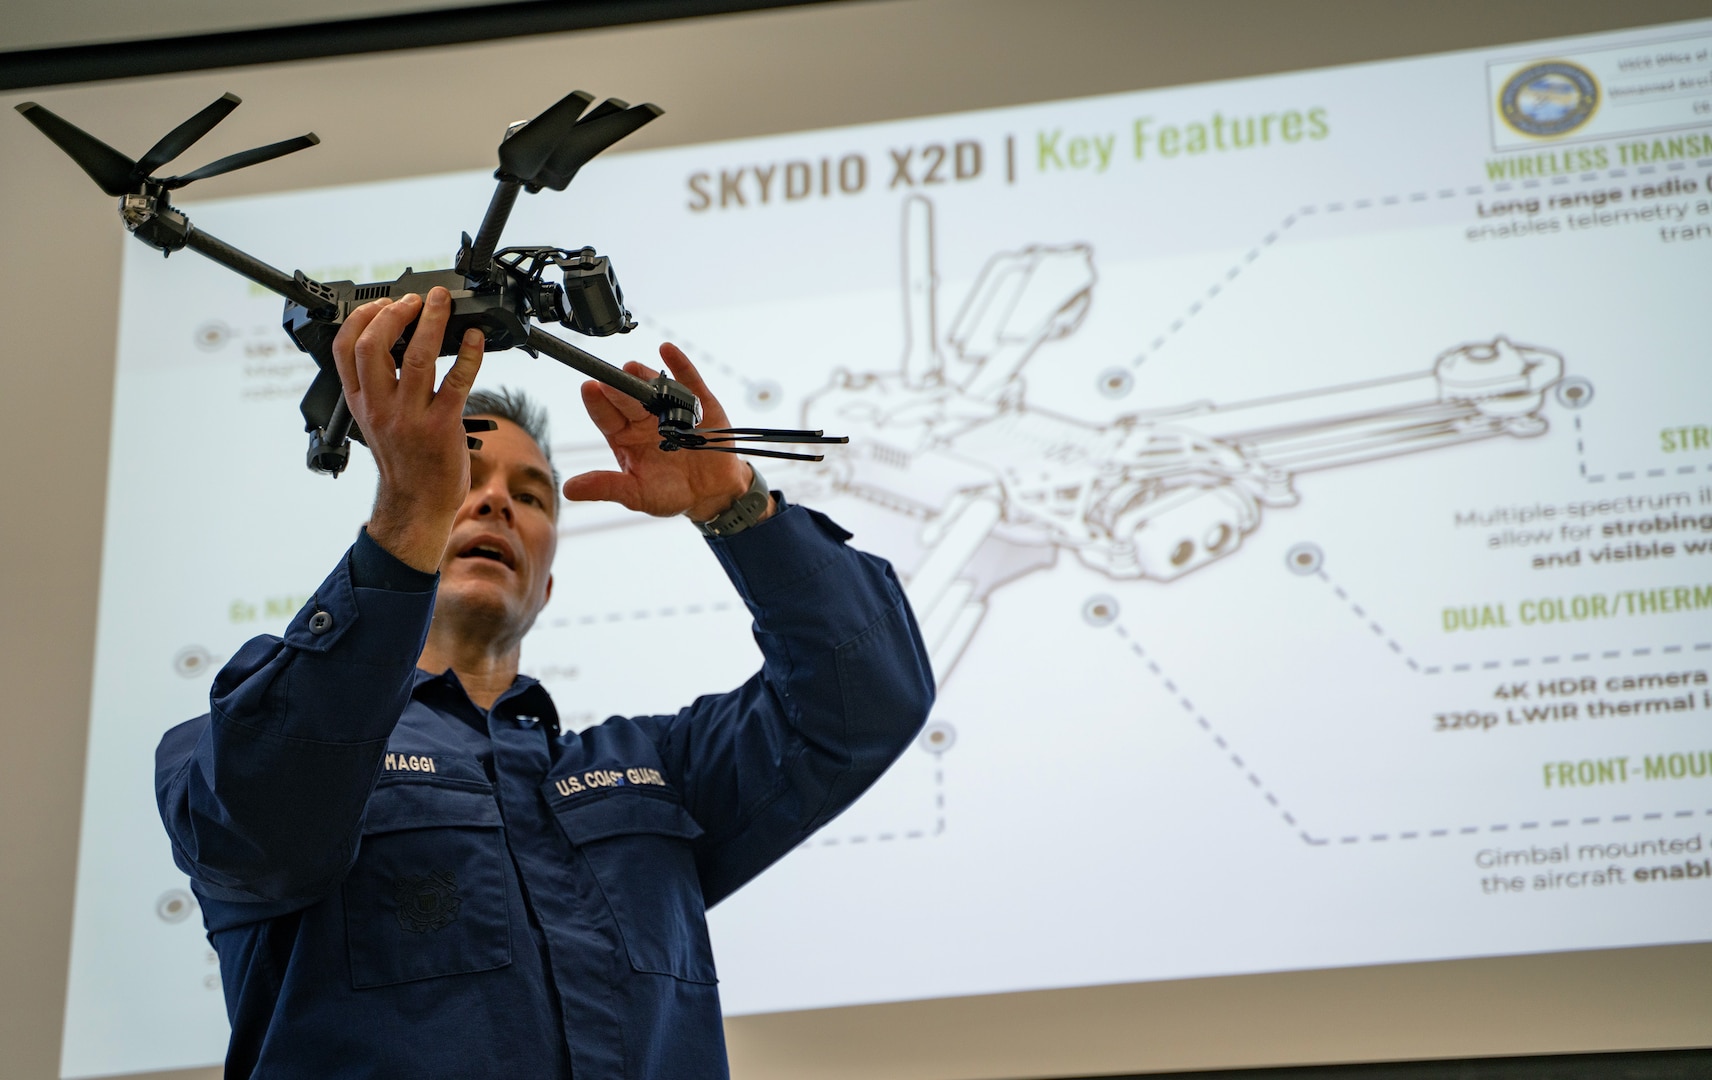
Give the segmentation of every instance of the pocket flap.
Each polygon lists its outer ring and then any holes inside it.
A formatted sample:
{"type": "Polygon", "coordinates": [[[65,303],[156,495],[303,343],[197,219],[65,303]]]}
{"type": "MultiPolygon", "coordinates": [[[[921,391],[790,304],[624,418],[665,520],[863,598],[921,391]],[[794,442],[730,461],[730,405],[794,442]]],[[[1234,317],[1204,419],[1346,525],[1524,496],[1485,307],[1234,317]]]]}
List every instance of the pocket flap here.
{"type": "Polygon", "coordinates": [[[703,834],[702,829],[680,803],[664,797],[644,794],[633,788],[556,806],[554,811],[564,833],[573,844],[580,845],[624,834],[657,834],[692,840],[703,834]]]}
{"type": "Polygon", "coordinates": [[[434,780],[413,779],[407,782],[385,783],[377,786],[371,795],[363,828],[364,835],[427,827],[499,827],[503,824],[491,789],[479,790],[474,787],[434,780]]]}

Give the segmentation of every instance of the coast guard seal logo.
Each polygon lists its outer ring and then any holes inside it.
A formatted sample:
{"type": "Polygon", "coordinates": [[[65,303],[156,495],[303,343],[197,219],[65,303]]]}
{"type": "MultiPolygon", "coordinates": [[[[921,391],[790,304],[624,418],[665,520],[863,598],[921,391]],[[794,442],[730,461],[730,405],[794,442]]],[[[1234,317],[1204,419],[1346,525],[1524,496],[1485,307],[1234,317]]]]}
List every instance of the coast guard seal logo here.
{"type": "Polygon", "coordinates": [[[415,933],[425,933],[442,929],[457,917],[461,904],[454,874],[446,869],[423,875],[406,875],[394,881],[394,899],[397,904],[396,915],[402,929],[415,933]]]}
{"type": "Polygon", "coordinates": [[[1500,115],[1512,129],[1522,134],[1537,137],[1560,136],[1579,128],[1591,117],[1599,102],[1599,87],[1592,75],[1580,66],[1564,61],[1549,61],[1530,66],[1512,75],[1503,85],[1497,102],[1500,115]]]}

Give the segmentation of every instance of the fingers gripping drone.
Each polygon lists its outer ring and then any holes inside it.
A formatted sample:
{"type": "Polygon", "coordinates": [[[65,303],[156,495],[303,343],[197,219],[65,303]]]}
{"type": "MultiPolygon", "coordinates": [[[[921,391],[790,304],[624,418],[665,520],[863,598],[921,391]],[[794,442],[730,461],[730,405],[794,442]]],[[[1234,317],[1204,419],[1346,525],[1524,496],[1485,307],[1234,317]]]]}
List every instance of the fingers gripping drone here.
{"type": "MultiPolygon", "coordinates": [[[[467,329],[482,331],[488,352],[519,348],[534,356],[545,355],[640,401],[658,420],[661,450],[704,450],[810,460],[821,456],[742,445],[750,443],[847,443],[818,431],[748,428],[700,429],[701,404],[687,388],[664,375],[643,380],[530,323],[557,323],[586,336],[603,337],[635,328],[610,261],[590,248],[534,247],[498,248],[499,239],[520,191],[564,190],[585,163],[663,113],[657,106],[608,99],[590,108],[593,96],[576,90],[528,122],[511,125],[499,147],[498,185],[474,238],[465,232],[453,268],[418,272],[410,269],[391,282],[315,281],[300,271],[288,274],[197,228],[170,201],[169,194],[188,184],[308,148],[320,142],[313,133],[234,154],[179,176],[160,178],[154,173],[181,155],[235,109],[241,100],[229,92],[178,126],[135,161],[33,101],[16,108],[64,151],[108,194],[120,198],[120,215],[131,234],[165,255],[188,247],[284,297],[283,327],[296,345],[315,359],[319,369],[301,404],[311,470],[337,477],[348,464],[350,440],[362,441],[342,392],[331,352],[334,339],[348,314],[367,302],[445,287],[453,304],[438,355],[455,355],[467,329]]],[[[413,323],[392,350],[398,362],[416,327],[413,323]]],[[[491,422],[471,421],[467,431],[491,430],[491,422]]]]}

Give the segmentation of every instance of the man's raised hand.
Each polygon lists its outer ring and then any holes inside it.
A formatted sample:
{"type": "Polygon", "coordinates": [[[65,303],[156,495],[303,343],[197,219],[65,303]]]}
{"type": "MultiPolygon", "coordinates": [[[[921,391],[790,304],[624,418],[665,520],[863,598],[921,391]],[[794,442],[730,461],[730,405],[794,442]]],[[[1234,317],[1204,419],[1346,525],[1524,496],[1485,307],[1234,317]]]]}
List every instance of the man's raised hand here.
{"type": "Polygon", "coordinates": [[[481,363],[484,348],[481,332],[472,329],[465,334],[454,364],[435,389],[435,363],[451,309],[450,293],[437,286],[424,299],[413,293],[395,302],[377,300],[350,312],[333,343],[334,358],[348,406],[376,462],[381,479],[368,529],[371,538],[406,564],[430,574],[438,570],[454,517],[469,490],[469,460],[461,414],[481,363]],[[410,322],[420,318],[400,367],[395,365],[392,348],[410,322]]]}
{"type": "MultiPolygon", "coordinates": [[[[582,397],[590,417],[613,449],[620,471],[589,471],[565,480],[564,496],[571,501],[611,501],[654,516],[684,515],[699,523],[715,518],[749,489],[752,473],[750,467],[734,455],[714,451],[660,451],[657,419],[632,397],[592,380],[582,385],[582,397]]],[[[660,354],[672,377],[689,389],[702,403],[704,428],[730,427],[725,412],[689,359],[674,344],[662,344],[660,354]]],[[[658,373],[637,362],[626,363],[623,370],[646,381],[658,373]]]]}

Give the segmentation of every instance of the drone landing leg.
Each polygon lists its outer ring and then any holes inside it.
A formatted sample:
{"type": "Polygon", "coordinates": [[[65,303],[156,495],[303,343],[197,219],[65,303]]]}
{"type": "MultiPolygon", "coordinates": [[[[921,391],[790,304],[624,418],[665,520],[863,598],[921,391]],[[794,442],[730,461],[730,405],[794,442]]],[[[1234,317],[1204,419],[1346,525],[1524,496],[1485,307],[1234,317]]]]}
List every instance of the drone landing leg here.
{"type": "Polygon", "coordinates": [[[311,432],[307,460],[310,470],[337,478],[348,464],[350,452],[349,435],[354,420],[342,392],[333,409],[326,426],[311,432]]]}

